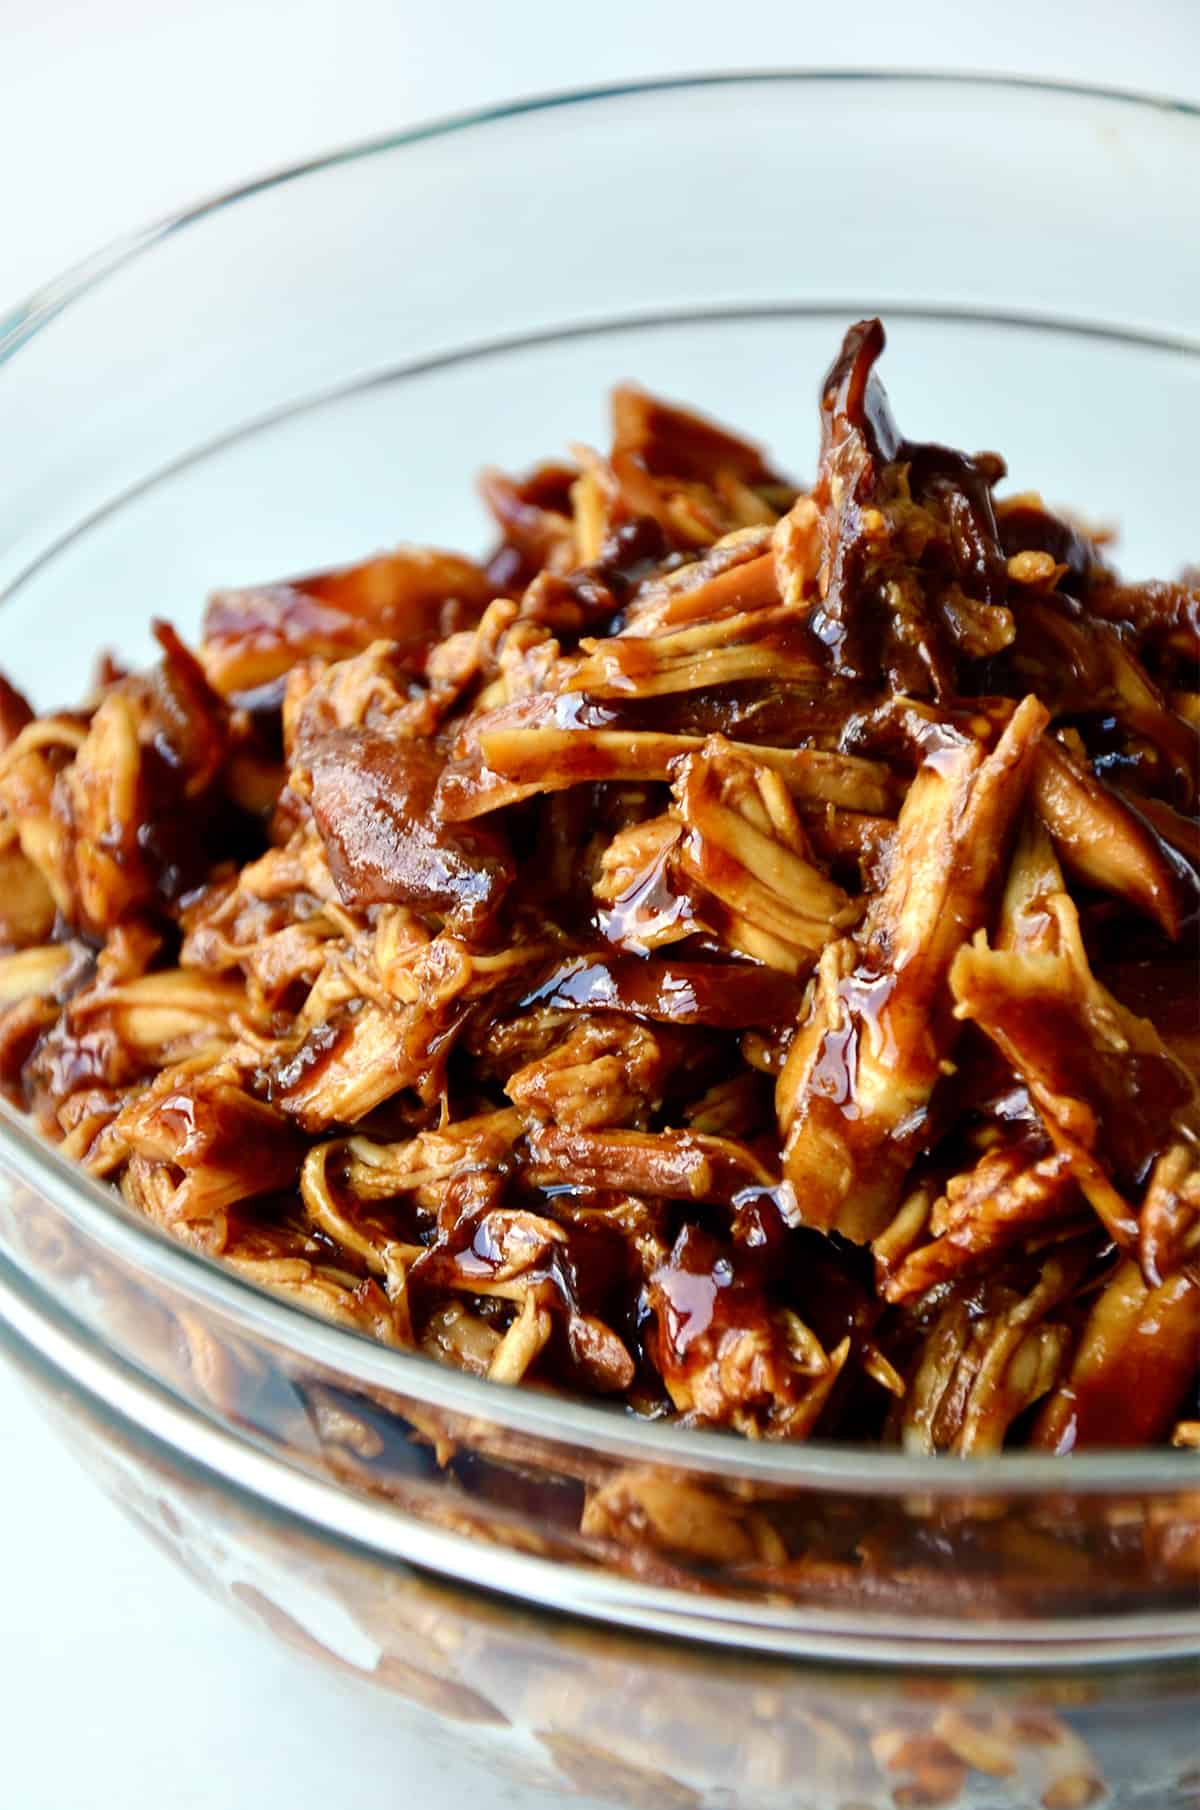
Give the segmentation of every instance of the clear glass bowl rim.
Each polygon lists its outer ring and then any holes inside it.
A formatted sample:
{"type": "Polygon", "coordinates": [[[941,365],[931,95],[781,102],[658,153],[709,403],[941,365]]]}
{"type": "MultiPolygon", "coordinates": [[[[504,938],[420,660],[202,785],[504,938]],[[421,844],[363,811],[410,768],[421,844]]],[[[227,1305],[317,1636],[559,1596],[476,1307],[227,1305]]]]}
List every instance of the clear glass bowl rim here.
{"type": "MultiPolygon", "coordinates": [[[[360,1383],[549,1442],[585,1447],[625,1461],[679,1466],[713,1477],[795,1487],[897,1496],[917,1491],[944,1497],[1166,1493],[1196,1482],[1196,1463],[1185,1451],[1102,1451],[1063,1459],[1049,1454],[1009,1453],[963,1461],[821,1442],[787,1446],[747,1441],[725,1433],[646,1423],[588,1400],[499,1385],[465,1375],[424,1356],[386,1348],[271,1296],[134,1215],[116,1195],[66,1161],[18,1112],[0,1099],[0,1163],[60,1210],[79,1232],[120,1261],[277,1345],[360,1383]]],[[[992,91],[1011,96],[1044,93],[1195,120],[1200,147],[1200,106],[1167,96],[1048,79],[916,69],[903,71],[833,68],[731,71],[657,78],[542,94],[439,118],[267,172],[121,236],[40,287],[0,319],[0,367],[67,308],[170,236],[286,183],[519,117],[660,94],[791,85],[808,88],[848,84],[899,92],[926,86],[945,93],[992,91]]]]}

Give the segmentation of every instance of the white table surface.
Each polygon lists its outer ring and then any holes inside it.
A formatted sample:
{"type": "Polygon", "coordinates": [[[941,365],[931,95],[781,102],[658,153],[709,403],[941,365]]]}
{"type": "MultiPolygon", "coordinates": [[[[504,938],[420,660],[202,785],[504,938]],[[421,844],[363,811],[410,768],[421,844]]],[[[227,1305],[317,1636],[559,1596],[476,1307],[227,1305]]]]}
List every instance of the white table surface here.
{"type": "MultiPolygon", "coordinates": [[[[970,7],[961,0],[857,0],[852,6],[761,0],[750,9],[715,0],[616,0],[574,8],[544,0],[460,0],[442,6],[385,0],[0,0],[0,309],[111,235],[255,172],[431,116],[538,90],[721,67],[860,66],[990,70],[1122,86],[1200,101],[1199,0],[1145,0],[1136,8],[1098,8],[1092,0],[1005,0],[1001,7],[970,7]]],[[[470,1797],[485,1810],[511,1802],[504,1787],[402,1740],[385,1699],[354,1693],[261,1638],[206,1599],[101,1496],[42,1425],[11,1375],[0,1370],[0,1549],[6,1560],[0,1603],[0,1802],[5,1810],[234,1810],[286,1803],[289,1810],[375,1810],[381,1803],[417,1810],[470,1797]]]]}

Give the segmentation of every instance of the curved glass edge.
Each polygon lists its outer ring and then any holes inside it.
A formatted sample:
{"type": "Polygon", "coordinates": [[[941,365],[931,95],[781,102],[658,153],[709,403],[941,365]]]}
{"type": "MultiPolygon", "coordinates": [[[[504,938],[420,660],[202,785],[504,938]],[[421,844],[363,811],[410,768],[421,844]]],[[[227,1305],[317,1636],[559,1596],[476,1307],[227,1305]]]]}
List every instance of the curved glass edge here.
{"type": "Polygon", "coordinates": [[[799,1487],[830,1487],[868,1495],[901,1496],[913,1491],[959,1498],[1000,1494],[1013,1498],[1066,1490],[1071,1494],[1170,1493],[1197,1481],[1196,1458],[1187,1452],[1107,1452],[1062,1458],[1049,1454],[1005,1454],[968,1460],[906,1455],[868,1447],[844,1447],[815,1442],[793,1447],[750,1442],[722,1432],[640,1423],[619,1411],[581,1400],[499,1385],[455,1371],[422,1354],[382,1347],[361,1334],[322,1321],[267,1293],[136,1216],[118,1195],[69,1163],[6,1103],[0,1099],[0,1163],[105,1250],[203,1307],[216,1308],[242,1328],[368,1385],[401,1393],[435,1407],[555,1444],[585,1447],[619,1460],[688,1466],[722,1478],[799,1487]]]}
{"type": "Polygon", "coordinates": [[[575,1565],[492,1546],[428,1524],[389,1505],[353,1496],[253,1446],[142,1375],[68,1320],[36,1287],[0,1271],[0,1346],[18,1366],[34,1364],[121,1428],[171,1452],[174,1461],[252,1502],[256,1509],[306,1527],[352,1550],[541,1608],[674,1638],[774,1655],[889,1666],[902,1662],[987,1670],[1072,1667],[1178,1660],[1200,1653],[1200,1612],[970,1623],[949,1616],[873,1615],[869,1628],[828,1608],[746,1606],[732,1597],[686,1595],[575,1565]],[[481,1553],[486,1556],[486,1583],[480,1577],[481,1553]]]}
{"type": "Polygon", "coordinates": [[[72,303],[166,238],[226,208],[306,176],[490,124],[544,112],[654,94],[739,86],[849,84],[913,88],[923,85],[938,88],[1057,95],[1160,112],[1200,121],[1200,106],[1176,97],[1122,88],[970,71],[853,69],[835,67],[824,69],[773,69],[707,72],[553,91],[439,117],[396,132],[341,146],[311,158],[267,171],[123,235],[57,275],[0,317],[0,366],[72,303]]]}

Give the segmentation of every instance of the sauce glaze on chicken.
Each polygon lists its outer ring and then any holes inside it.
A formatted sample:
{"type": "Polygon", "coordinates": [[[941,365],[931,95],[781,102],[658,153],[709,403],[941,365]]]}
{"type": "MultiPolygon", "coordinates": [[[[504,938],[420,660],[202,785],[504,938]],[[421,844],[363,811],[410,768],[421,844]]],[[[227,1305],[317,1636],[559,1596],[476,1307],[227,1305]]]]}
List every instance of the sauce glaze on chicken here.
{"type": "Polygon", "coordinates": [[[1200,1441],[1200,1030],[1196,973],[1200,591],[1194,582],[1123,583],[1096,542],[1030,494],[996,497],[1003,461],[903,439],[876,374],[882,327],[852,327],[822,389],[818,475],[810,492],[783,480],[750,442],[628,386],[614,395],[612,450],[481,482],[501,538],[488,562],[406,547],[351,569],[214,595],[195,651],[160,624],[161,663],[146,675],[104,665],[87,707],[41,717],[0,680],[0,1083],[67,1152],[170,1233],[314,1314],[497,1380],[604,1396],[637,1413],[767,1437],[876,1439],[928,1453],[1200,1441]]]}

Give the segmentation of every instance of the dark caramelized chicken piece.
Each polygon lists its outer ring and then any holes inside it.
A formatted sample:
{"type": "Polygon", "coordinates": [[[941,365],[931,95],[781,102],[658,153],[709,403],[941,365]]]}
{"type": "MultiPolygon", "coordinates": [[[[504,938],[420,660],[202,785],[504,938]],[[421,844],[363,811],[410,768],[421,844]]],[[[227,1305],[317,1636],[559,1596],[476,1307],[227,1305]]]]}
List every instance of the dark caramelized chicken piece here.
{"type": "Polygon", "coordinates": [[[397,903],[440,915],[449,931],[479,932],[496,913],[515,873],[512,859],[498,830],[475,824],[446,824],[433,814],[433,802],[443,763],[434,749],[421,739],[390,737],[378,729],[335,730],[320,740],[310,754],[313,815],[340,899],[351,908],[397,903]]]}
{"type": "Polygon", "coordinates": [[[848,1336],[829,1352],[796,1313],[769,1300],[761,1258],[752,1250],[722,1249],[704,1232],[686,1226],[667,1259],[651,1276],[647,1299],[656,1321],[652,1350],[676,1410],[688,1420],[776,1438],[803,1437],[816,1422],[850,1353],[848,1336]]]}
{"type": "Polygon", "coordinates": [[[466,558],[432,549],[402,548],[355,566],[248,589],[217,591],[209,599],[201,642],[202,658],[209,680],[225,696],[252,692],[285,676],[298,661],[315,656],[336,660],[348,657],[383,637],[399,644],[416,670],[422,670],[430,649],[445,637],[476,622],[493,594],[483,570],[466,558]]]}

